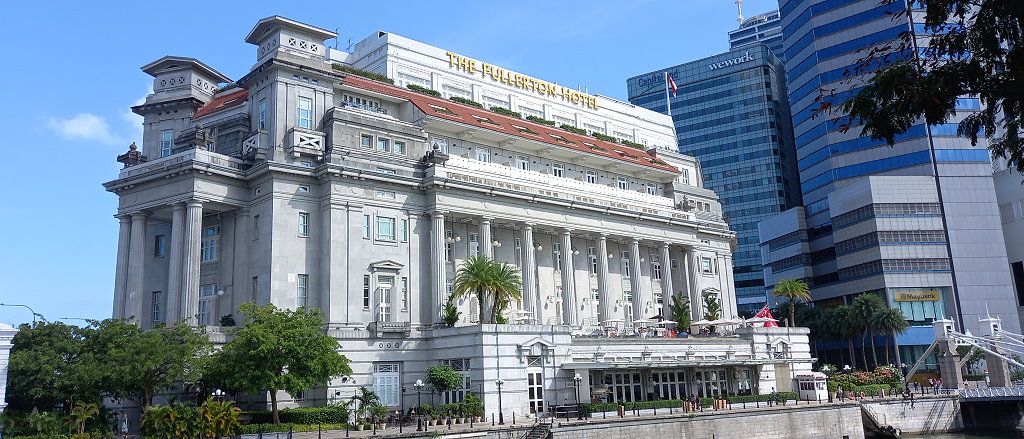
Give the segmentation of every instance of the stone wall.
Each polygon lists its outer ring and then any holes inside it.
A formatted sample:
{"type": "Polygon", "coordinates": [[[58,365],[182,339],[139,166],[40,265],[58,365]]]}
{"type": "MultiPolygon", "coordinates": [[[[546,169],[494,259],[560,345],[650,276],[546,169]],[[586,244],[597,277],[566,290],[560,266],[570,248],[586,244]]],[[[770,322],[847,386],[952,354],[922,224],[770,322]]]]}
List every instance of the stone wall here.
{"type": "Polygon", "coordinates": [[[696,438],[737,439],[748,439],[752,437],[764,437],[798,439],[838,438],[853,439],[864,439],[864,434],[860,409],[856,404],[815,407],[764,409],[756,412],[749,410],[737,413],[719,413],[694,416],[684,415],[654,419],[630,420],[623,419],[603,422],[595,422],[584,425],[559,427],[552,430],[552,439],[631,439],[647,437],[660,437],[677,439],[696,438]]]}
{"type": "Polygon", "coordinates": [[[920,433],[939,432],[963,429],[960,403],[957,398],[926,398],[924,399],[916,399],[912,408],[910,402],[898,401],[884,401],[862,402],[864,416],[872,419],[880,426],[890,425],[900,429],[904,433],[920,433]]]}

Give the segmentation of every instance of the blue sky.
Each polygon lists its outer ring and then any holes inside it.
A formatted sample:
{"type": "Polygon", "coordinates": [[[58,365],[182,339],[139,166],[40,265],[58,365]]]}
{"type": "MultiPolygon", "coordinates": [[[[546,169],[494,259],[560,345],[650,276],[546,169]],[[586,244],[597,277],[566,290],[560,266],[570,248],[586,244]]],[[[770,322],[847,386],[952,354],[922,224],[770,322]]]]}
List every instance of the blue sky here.
{"type": "MultiPolygon", "coordinates": [[[[0,215],[0,303],[26,304],[48,319],[71,318],[100,319],[110,317],[117,230],[115,195],[105,192],[100,183],[114,179],[120,166],[114,159],[133,141],[141,141],[141,121],[128,110],[148,93],[152,79],[138,68],[166,54],[195,57],[234,79],[243,75],[255,60],[255,47],[242,41],[260,18],[279,15],[338,32],[341,50],[381,29],[542,79],[625,100],[625,79],[634,75],[716,54],[727,49],[727,32],[737,26],[734,0],[621,1],[407,2],[342,1],[288,2],[251,1],[230,6],[214,2],[75,2],[14,2],[5,6],[0,28],[5,61],[0,69],[0,118],[7,165],[0,170],[0,187],[5,189],[0,215]]],[[[0,322],[15,324],[31,320],[31,312],[21,307],[0,307],[0,322]]],[[[777,8],[776,0],[744,0],[745,17],[777,8]]]]}

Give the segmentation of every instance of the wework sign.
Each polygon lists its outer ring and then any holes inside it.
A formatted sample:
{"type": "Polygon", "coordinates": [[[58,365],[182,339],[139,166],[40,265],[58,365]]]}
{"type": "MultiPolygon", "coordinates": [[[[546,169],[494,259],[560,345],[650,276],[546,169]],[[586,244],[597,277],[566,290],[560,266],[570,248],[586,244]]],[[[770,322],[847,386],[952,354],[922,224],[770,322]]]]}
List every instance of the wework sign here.
{"type": "Polygon", "coordinates": [[[744,55],[734,58],[711,64],[708,65],[709,69],[714,70],[719,69],[752,61],[754,60],[754,57],[748,50],[744,55]]]}

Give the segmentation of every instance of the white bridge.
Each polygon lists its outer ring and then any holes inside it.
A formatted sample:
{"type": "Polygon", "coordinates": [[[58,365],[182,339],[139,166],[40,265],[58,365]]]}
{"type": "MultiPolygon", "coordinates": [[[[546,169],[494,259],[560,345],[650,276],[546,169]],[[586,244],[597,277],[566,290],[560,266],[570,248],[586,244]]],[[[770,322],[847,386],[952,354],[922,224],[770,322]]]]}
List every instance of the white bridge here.
{"type": "Polygon", "coordinates": [[[988,330],[988,334],[977,336],[970,333],[962,333],[955,330],[953,321],[944,319],[934,321],[935,339],[916,363],[908,370],[904,379],[905,383],[923,365],[925,360],[932,352],[936,353],[944,386],[949,393],[958,393],[962,398],[974,400],[995,400],[1024,399],[1024,387],[1013,387],[1010,377],[1009,363],[1024,369],[1020,359],[1024,357],[1024,335],[1017,334],[1002,330],[1000,319],[990,317],[980,320],[988,330]],[[984,353],[988,368],[990,388],[964,389],[961,370],[973,354],[979,350],[984,353]],[[959,346],[971,346],[966,355],[961,358],[956,349],[959,346]]]}

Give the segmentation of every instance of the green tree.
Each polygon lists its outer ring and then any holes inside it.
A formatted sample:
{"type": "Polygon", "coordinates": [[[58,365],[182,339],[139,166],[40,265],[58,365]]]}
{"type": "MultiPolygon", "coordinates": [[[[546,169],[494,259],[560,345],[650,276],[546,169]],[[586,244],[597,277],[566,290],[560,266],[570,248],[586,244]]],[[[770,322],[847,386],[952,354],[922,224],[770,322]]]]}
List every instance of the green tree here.
{"type": "Polygon", "coordinates": [[[465,383],[465,379],[463,375],[452,368],[448,365],[442,365],[427,368],[426,382],[436,392],[441,393],[455,390],[462,389],[465,383]]]}
{"type": "Polygon", "coordinates": [[[234,338],[226,344],[214,360],[227,367],[221,374],[228,387],[251,393],[268,391],[271,399],[273,420],[276,425],[280,423],[277,398],[277,392],[282,389],[293,395],[330,380],[335,377],[351,373],[348,359],[338,352],[338,342],[322,332],[324,322],[318,309],[300,308],[296,310],[280,309],[271,304],[260,306],[248,301],[239,308],[245,319],[242,326],[229,329],[234,338]]]}
{"type": "MultiPolygon", "coordinates": [[[[875,315],[888,307],[884,300],[876,294],[870,293],[866,293],[858,296],[853,300],[852,306],[855,314],[859,316],[859,321],[862,332],[862,355],[867,346],[865,339],[870,340],[873,363],[874,367],[878,367],[877,351],[875,346],[874,337],[875,332],[871,322],[875,315]]],[[[867,362],[865,356],[865,370],[867,370],[867,362]]]]}
{"type": "Polygon", "coordinates": [[[131,400],[144,408],[152,404],[154,397],[180,383],[193,383],[199,380],[213,347],[204,333],[181,323],[170,326],[160,325],[150,330],[145,330],[126,320],[106,320],[95,324],[88,343],[94,347],[95,362],[101,364],[104,371],[104,388],[109,396],[131,400]]]}
{"type": "MultiPolygon", "coordinates": [[[[893,145],[896,137],[905,133],[922,119],[928,124],[945,123],[954,117],[957,99],[964,96],[977,96],[983,105],[980,111],[970,113],[959,122],[958,134],[969,138],[976,145],[979,136],[987,137],[992,155],[1007,159],[1024,173],[1024,143],[1020,136],[1024,111],[1024,11],[1019,0],[917,0],[915,9],[924,9],[924,32],[930,38],[924,43],[913,33],[905,31],[894,41],[885,42],[867,52],[847,82],[859,81],[855,86],[863,86],[854,96],[838,105],[837,111],[830,108],[835,95],[824,100],[821,108],[844,115],[838,118],[843,129],[858,125],[862,127],[861,134],[893,145]]],[[[895,14],[896,19],[905,20],[910,11],[904,10],[895,14]]],[[[881,3],[892,3],[898,0],[885,0],[881,3]]]]}
{"type": "Polygon", "coordinates": [[[457,270],[453,285],[452,299],[475,294],[477,298],[481,312],[480,323],[494,323],[511,301],[521,299],[521,289],[522,281],[516,268],[508,264],[497,262],[485,256],[472,256],[463,262],[457,270]]]}
{"type": "Polygon", "coordinates": [[[66,414],[75,401],[98,401],[102,392],[102,369],[94,366],[85,338],[90,329],[57,322],[38,322],[32,326],[23,323],[13,338],[9,361],[7,397],[10,409],[29,411],[35,408],[45,411],[63,406],[66,414]]]}
{"type": "MultiPolygon", "coordinates": [[[[896,340],[898,335],[906,332],[910,325],[903,313],[899,308],[887,307],[872,315],[869,324],[876,333],[885,334],[892,337],[892,346],[895,353],[896,366],[902,363],[900,351],[896,340]]],[[[885,359],[887,364],[889,361],[889,351],[887,348],[885,359]]]]}
{"type": "Polygon", "coordinates": [[[808,285],[802,280],[794,279],[782,279],[776,284],[773,290],[774,297],[787,297],[789,314],[788,326],[796,326],[795,313],[795,305],[796,301],[806,302],[810,300],[810,295],[808,285]]]}
{"type": "Polygon", "coordinates": [[[75,425],[78,435],[83,435],[85,432],[86,423],[93,418],[99,415],[100,411],[99,407],[97,403],[81,403],[74,406],[71,411],[71,416],[67,423],[75,425]]]}
{"type": "Polygon", "coordinates": [[[684,295],[682,291],[679,291],[672,296],[672,301],[669,307],[671,320],[677,321],[677,328],[683,328],[688,331],[690,326],[691,316],[691,312],[689,300],[684,295]]]}
{"type": "MultiPolygon", "coordinates": [[[[707,290],[702,292],[702,298],[704,310],[704,319],[711,321],[721,318],[721,304],[716,291],[707,290]]],[[[708,326],[709,331],[714,332],[717,328],[714,326],[708,326]]]]}

